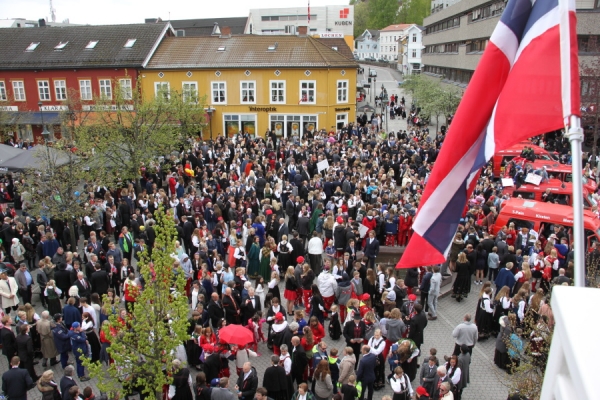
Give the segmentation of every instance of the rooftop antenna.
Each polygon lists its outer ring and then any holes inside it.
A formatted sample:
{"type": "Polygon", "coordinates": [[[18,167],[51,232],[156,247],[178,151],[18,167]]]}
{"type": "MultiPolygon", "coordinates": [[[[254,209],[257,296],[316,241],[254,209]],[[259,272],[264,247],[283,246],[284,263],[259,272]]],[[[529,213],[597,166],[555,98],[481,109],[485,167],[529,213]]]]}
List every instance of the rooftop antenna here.
{"type": "Polygon", "coordinates": [[[52,22],[56,22],[56,11],[53,7],[52,0],[49,0],[50,4],[50,18],[52,22]]]}

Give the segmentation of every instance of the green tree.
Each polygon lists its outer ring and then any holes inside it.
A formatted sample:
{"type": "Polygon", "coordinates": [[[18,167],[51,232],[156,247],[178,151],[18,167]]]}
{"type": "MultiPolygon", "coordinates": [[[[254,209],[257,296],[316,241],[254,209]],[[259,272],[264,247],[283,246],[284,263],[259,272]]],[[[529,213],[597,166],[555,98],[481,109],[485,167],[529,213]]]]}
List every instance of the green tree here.
{"type": "MultiPolygon", "coordinates": [[[[93,363],[88,359],[83,363],[90,370],[90,376],[98,379],[100,390],[113,394],[129,393],[135,389],[160,400],[163,385],[170,384],[172,380],[165,372],[171,365],[176,356],[176,348],[187,340],[188,314],[188,302],[184,291],[185,281],[182,271],[178,267],[171,255],[174,251],[177,234],[173,217],[170,213],[160,208],[154,214],[157,223],[155,224],[156,240],[151,259],[144,251],[138,268],[145,284],[144,288],[137,296],[135,304],[125,318],[120,315],[122,310],[116,310],[110,314],[108,321],[102,328],[111,343],[106,352],[115,362],[107,367],[99,363],[93,363]]],[[[103,306],[109,311],[113,307],[106,297],[103,306]]]]}
{"type": "Polygon", "coordinates": [[[75,249],[76,244],[75,229],[74,223],[90,213],[90,208],[85,206],[89,199],[85,183],[94,181],[102,172],[97,169],[89,169],[86,155],[76,147],[75,137],[77,126],[85,126],[89,114],[74,107],[74,103],[69,103],[69,111],[61,112],[61,137],[55,140],[51,132],[47,143],[43,140],[32,150],[37,158],[36,166],[24,171],[25,184],[21,190],[28,213],[61,220],[69,225],[71,237],[71,249],[75,249]]]}
{"type": "Polygon", "coordinates": [[[359,1],[354,3],[354,37],[357,38],[369,27],[368,23],[369,17],[368,3],[363,2],[359,1]]]}
{"type": "Polygon", "coordinates": [[[138,181],[140,168],[148,166],[162,156],[180,148],[192,138],[198,136],[205,125],[204,110],[205,99],[199,97],[197,92],[191,90],[180,93],[175,91],[163,92],[152,98],[145,98],[139,90],[124,88],[116,86],[113,100],[105,98],[97,98],[92,108],[94,112],[94,122],[78,132],[78,143],[87,152],[94,153],[94,162],[98,165],[118,172],[111,176],[119,179],[138,181]]]}
{"type": "Polygon", "coordinates": [[[431,0],[405,0],[402,4],[398,13],[397,23],[411,24],[414,23],[418,25],[422,25],[424,18],[430,15],[431,9],[431,0]]]}
{"type": "Polygon", "coordinates": [[[368,27],[371,29],[381,29],[393,24],[396,23],[397,14],[399,8],[399,4],[397,0],[368,0],[368,27]]]}

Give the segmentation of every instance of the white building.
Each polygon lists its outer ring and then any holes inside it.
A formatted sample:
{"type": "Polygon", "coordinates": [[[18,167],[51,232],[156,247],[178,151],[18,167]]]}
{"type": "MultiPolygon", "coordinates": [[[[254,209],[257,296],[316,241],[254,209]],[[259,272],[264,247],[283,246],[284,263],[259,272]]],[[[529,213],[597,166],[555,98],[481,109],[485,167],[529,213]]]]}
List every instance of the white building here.
{"type": "Polygon", "coordinates": [[[401,64],[401,71],[407,75],[417,74],[421,72],[422,61],[421,59],[424,47],[422,43],[423,27],[413,24],[405,30],[405,34],[398,40],[402,43],[401,50],[401,57],[399,60],[401,64]]]}
{"type": "Polygon", "coordinates": [[[379,55],[378,59],[382,59],[388,61],[398,60],[398,54],[399,50],[398,41],[401,37],[406,35],[406,30],[412,26],[411,24],[394,24],[396,25],[391,25],[379,31],[379,55]]]}
{"type": "Polygon", "coordinates": [[[355,49],[355,53],[361,61],[367,58],[379,59],[379,30],[366,29],[356,40],[355,49]]]}
{"type": "Polygon", "coordinates": [[[309,34],[318,34],[322,37],[336,37],[343,36],[348,46],[352,49],[354,45],[353,29],[354,17],[354,5],[332,5],[334,6],[310,7],[310,21],[308,14],[308,7],[271,8],[265,9],[251,9],[249,15],[245,31],[244,33],[249,34],[265,35],[272,34],[278,35],[285,34],[296,34],[298,26],[307,26],[309,29],[309,34]]]}

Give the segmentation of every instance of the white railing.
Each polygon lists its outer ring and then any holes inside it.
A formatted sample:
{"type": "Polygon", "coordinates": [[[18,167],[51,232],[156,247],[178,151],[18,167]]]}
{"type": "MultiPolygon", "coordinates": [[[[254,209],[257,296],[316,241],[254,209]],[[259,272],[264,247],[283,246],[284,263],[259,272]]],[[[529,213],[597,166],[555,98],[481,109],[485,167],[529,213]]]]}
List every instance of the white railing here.
{"type": "Polygon", "coordinates": [[[600,302],[600,290],[593,288],[554,286],[552,293],[552,307],[556,323],[552,340],[541,396],[541,400],[565,400],[584,399],[589,400],[600,399],[600,391],[598,387],[598,378],[595,365],[600,357],[600,344],[598,340],[598,329],[600,325],[597,312],[597,306],[600,302]]]}

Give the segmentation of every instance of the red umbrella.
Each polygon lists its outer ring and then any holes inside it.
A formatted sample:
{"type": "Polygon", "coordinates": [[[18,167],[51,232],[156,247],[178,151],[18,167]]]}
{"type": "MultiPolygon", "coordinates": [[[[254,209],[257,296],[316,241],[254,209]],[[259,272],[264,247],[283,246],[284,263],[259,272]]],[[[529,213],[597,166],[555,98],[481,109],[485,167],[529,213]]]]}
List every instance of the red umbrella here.
{"type": "Polygon", "coordinates": [[[240,346],[243,346],[248,344],[254,342],[254,334],[248,328],[238,325],[233,324],[221,328],[218,332],[220,343],[233,344],[240,346]]]}

